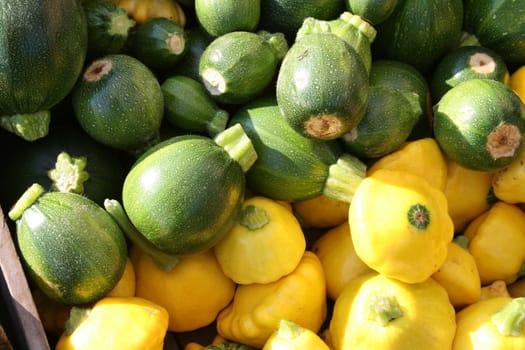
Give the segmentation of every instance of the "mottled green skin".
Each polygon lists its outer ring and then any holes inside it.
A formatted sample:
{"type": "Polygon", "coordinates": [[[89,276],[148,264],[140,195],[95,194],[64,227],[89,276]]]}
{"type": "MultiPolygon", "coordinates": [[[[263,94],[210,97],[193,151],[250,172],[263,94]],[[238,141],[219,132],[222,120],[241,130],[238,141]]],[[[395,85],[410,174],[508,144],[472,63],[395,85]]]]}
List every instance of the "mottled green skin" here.
{"type": "Polygon", "coordinates": [[[377,33],[376,40],[372,43],[373,55],[377,58],[385,58],[399,60],[410,64],[423,72],[430,70],[443,55],[452,48],[458,45],[461,35],[463,16],[463,5],[461,0],[400,0],[394,11],[387,20],[376,26],[377,33]]]}
{"type": "Polygon", "coordinates": [[[523,133],[525,129],[525,107],[517,95],[506,85],[497,81],[486,79],[471,79],[456,86],[448,91],[434,107],[434,119],[433,128],[436,140],[444,152],[448,157],[464,167],[480,171],[495,171],[507,166],[517,158],[523,148],[523,133]],[[515,125],[522,134],[518,146],[513,154],[506,156],[494,158],[487,149],[487,136],[498,126],[503,123],[515,125]]]}
{"type": "Polygon", "coordinates": [[[34,204],[27,209],[16,223],[17,242],[23,260],[32,279],[51,299],[70,305],[84,304],[96,301],[112,289],[120,278],[124,270],[127,254],[126,240],[120,228],[106,211],[89,199],[78,194],[59,192],[48,192],[39,197],[34,204]]]}
{"type": "Polygon", "coordinates": [[[71,0],[0,0],[0,115],[10,115],[20,113],[32,113],[43,110],[47,110],[63,99],[70,91],[81,72],[87,49],[87,29],[86,20],[79,1],[71,0]]]}
{"type": "Polygon", "coordinates": [[[201,27],[211,36],[216,37],[235,31],[255,31],[259,23],[261,7],[261,0],[195,0],[194,8],[197,19],[201,27]]]}
{"type": "Polygon", "coordinates": [[[276,93],[277,101],[283,116],[289,125],[297,132],[305,136],[312,137],[306,130],[305,124],[312,118],[322,115],[330,115],[340,120],[341,126],[338,132],[325,137],[319,135],[319,139],[334,139],[344,134],[357,125],[364,113],[368,92],[368,74],[361,58],[355,49],[337,36],[331,33],[313,33],[302,37],[291,46],[282,63],[277,79],[276,93]]]}
{"type": "Polygon", "coordinates": [[[451,88],[466,80],[478,78],[485,79],[491,79],[504,82],[509,78],[509,72],[506,65],[501,56],[492,50],[482,46],[462,46],[450,52],[442,59],[438,63],[432,74],[431,82],[430,86],[433,100],[437,103],[442,96],[451,88]],[[494,64],[494,70],[491,72],[482,72],[475,70],[476,66],[472,66],[471,61],[471,56],[478,55],[486,55],[485,65],[491,58],[494,64]]]}
{"type": "Polygon", "coordinates": [[[385,21],[393,12],[399,1],[397,0],[345,0],[346,5],[349,10],[354,14],[358,15],[362,17],[370,23],[374,25],[377,25],[385,21]]]}
{"type": "Polygon", "coordinates": [[[420,115],[419,110],[414,110],[405,96],[399,90],[382,86],[370,86],[367,107],[363,117],[358,125],[350,132],[341,137],[349,153],[362,158],[377,158],[394,151],[400,147],[407,139],[418,120],[420,115]]]}
{"type": "Polygon", "coordinates": [[[502,56],[505,62],[515,68],[525,64],[525,5],[523,1],[509,0],[502,0],[498,1],[488,0],[464,0],[465,11],[464,26],[465,30],[471,34],[475,35],[481,44],[492,49],[502,56]]]}
{"type": "Polygon", "coordinates": [[[132,168],[125,180],[123,188],[123,206],[131,221],[144,236],[156,246],[165,252],[178,255],[191,254],[209,249],[221,239],[230,229],[239,215],[245,191],[245,176],[239,164],[229,156],[226,151],[209,138],[198,136],[180,136],[163,142],[140,158],[132,168]]]}
{"type": "Polygon", "coordinates": [[[226,84],[226,89],[219,93],[211,92],[212,97],[219,102],[229,104],[240,104],[245,103],[263,92],[275,76],[280,61],[271,45],[260,36],[251,32],[238,31],[225,34],[212,41],[201,55],[199,65],[199,74],[202,80],[205,69],[213,69],[220,73],[226,84]]]}
{"type": "Polygon", "coordinates": [[[164,112],[164,103],[163,96],[159,82],[153,73],[142,63],[134,57],[122,54],[106,56],[94,62],[84,70],[83,76],[72,91],[72,102],[76,118],[84,130],[96,140],[108,146],[133,153],[144,148],[157,138],[164,112]],[[86,79],[86,72],[103,60],[112,68],[98,80],[91,81],[86,79]]]}
{"type": "Polygon", "coordinates": [[[256,100],[238,110],[231,120],[230,124],[240,123],[251,140],[258,155],[257,160],[247,173],[248,186],[256,192],[271,198],[290,201],[307,199],[321,194],[328,175],[328,169],[330,165],[335,163],[340,152],[339,145],[332,141],[323,141],[304,137],[293,130],[284,120],[281,115],[275,97],[265,97],[256,100]]]}

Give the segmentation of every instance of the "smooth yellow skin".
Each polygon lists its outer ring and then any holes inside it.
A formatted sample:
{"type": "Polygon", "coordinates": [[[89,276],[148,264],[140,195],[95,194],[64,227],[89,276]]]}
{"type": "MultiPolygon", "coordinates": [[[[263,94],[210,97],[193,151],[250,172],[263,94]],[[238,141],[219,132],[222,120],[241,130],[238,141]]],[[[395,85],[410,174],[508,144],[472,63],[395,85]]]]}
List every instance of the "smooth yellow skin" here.
{"type": "Polygon", "coordinates": [[[133,265],[129,257],[128,257],[126,262],[125,267],[123,274],[118,282],[115,286],[106,296],[123,297],[130,297],[135,296],[135,274],[134,270],[133,265]]]}
{"type": "Polygon", "coordinates": [[[186,23],[186,17],[183,10],[176,0],[111,0],[114,2],[120,7],[124,8],[133,19],[139,24],[143,23],[149,19],[157,17],[166,17],[175,20],[180,26],[184,27],[186,23]]]}
{"type": "Polygon", "coordinates": [[[449,214],[454,224],[455,232],[461,232],[469,222],[490,208],[490,204],[488,198],[492,185],[492,181],[494,173],[477,171],[460,166],[457,162],[447,159],[447,178],[444,192],[448,201],[449,214]]]}
{"type": "Polygon", "coordinates": [[[509,84],[509,85],[521,99],[524,104],[525,102],[525,66],[522,66],[519,68],[510,75],[509,84]]]}
{"type": "Polygon", "coordinates": [[[361,277],[348,284],[335,302],[333,314],[329,325],[330,341],[334,350],[362,350],[377,349],[400,350],[412,349],[441,350],[450,349],[455,334],[455,311],[449,300],[446,290],[431,278],[422,283],[408,284],[376,273],[372,273],[361,277]],[[394,298],[403,313],[384,325],[373,316],[373,305],[381,305],[383,298],[394,298]]]}
{"type": "Polygon", "coordinates": [[[279,324],[279,328],[273,333],[263,346],[262,350],[306,350],[304,349],[313,350],[329,350],[328,346],[318,334],[293,322],[286,320],[281,320],[279,324]]]}
{"type": "Polygon", "coordinates": [[[329,228],[337,226],[348,220],[348,213],[349,203],[330,198],[323,194],[319,195],[319,196],[306,200],[294,202],[293,206],[295,214],[303,225],[307,227],[322,228],[329,228]]]}
{"type": "Polygon", "coordinates": [[[477,302],[468,306],[457,313],[456,321],[457,323],[457,330],[452,350],[516,350],[525,349],[525,336],[522,329],[522,335],[518,336],[503,336],[497,329],[494,323],[491,319],[492,315],[502,309],[513,298],[509,297],[496,297],[477,302]]]}
{"type": "Polygon", "coordinates": [[[525,203],[525,186],[523,186],[525,179],[525,152],[522,152],[518,158],[507,167],[496,172],[494,175],[492,184],[495,196],[499,199],[508,203],[514,204],[519,203],[525,203]]]}
{"type": "Polygon", "coordinates": [[[168,324],[168,313],[164,308],[148,300],[135,297],[107,297],[98,301],[94,306],[88,316],[74,331],[71,335],[62,334],[54,350],[82,350],[105,349],[148,350],[162,350],[168,324]]]}
{"type": "Polygon", "coordinates": [[[463,306],[473,303],[479,300],[481,293],[481,284],[479,274],[475,260],[468,250],[453,242],[449,242],[448,251],[445,261],[439,269],[431,277],[438,282],[446,290],[452,305],[456,307],[463,306]]]}
{"type": "Polygon", "coordinates": [[[136,296],[150,300],[162,306],[169,312],[169,323],[168,330],[176,332],[190,331],[203,327],[212,323],[221,309],[225,307],[231,300],[235,292],[236,284],[223,273],[217,260],[211,249],[202,253],[181,257],[176,266],[170,271],[162,270],[150,257],[133,246],[132,250],[134,267],[136,276],[136,296]]]}
{"type": "Polygon", "coordinates": [[[287,319],[315,332],[318,332],[326,317],[327,311],[326,293],[323,269],[319,260],[313,252],[306,251],[296,269],[291,273],[274,282],[263,284],[251,284],[238,286],[232,303],[219,313],[217,320],[217,333],[224,338],[260,349],[278,326],[281,319],[287,319]]]}
{"type": "Polygon", "coordinates": [[[306,240],[300,224],[292,212],[279,203],[269,198],[257,196],[244,201],[241,217],[250,209],[255,208],[256,215],[252,209],[252,217],[257,215],[265,217],[259,221],[267,223],[260,227],[256,226],[252,228],[245,225],[243,220],[238,220],[230,231],[214,248],[217,259],[224,273],[238,284],[263,283],[270,283],[293,271],[297,266],[305,251],[306,245],[306,240]]]}
{"type": "Polygon", "coordinates": [[[447,165],[444,156],[435,139],[431,138],[423,138],[412,141],[406,143],[396,151],[382,157],[369,167],[367,171],[367,175],[371,175],[377,170],[386,168],[387,169],[400,170],[424,177],[429,183],[440,190],[444,190],[447,178],[447,165]]]}
{"type": "Polygon", "coordinates": [[[319,258],[323,267],[326,283],[327,294],[333,301],[337,298],[347,283],[361,275],[373,271],[370,267],[363,262],[356,254],[352,241],[348,222],[345,222],[323,233],[313,244],[312,250],[319,258]]]}
{"type": "Polygon", "coordinates": [[[496,203],[485,213],[479,216],[468,225],[464,233],[469,239],[468,248],[475,260],[479,271],[482,285],[486,285],[498,280],[504,280],[507,284],[515,281],[522,266],[525,261],[525,213],[519,209],[516,205],[506,203],[501,201],[496,203]]]}
{"type": "Polygon", "coordinates": [[[349,222],[351,235],[355,250],[362,261],[373,269],[388,276],[409,283],[419,283],[430,277],[445,261],[449,244],[452,240],[454,234],[452,222],[448,214],[447,201],[442,191],[431,185],[422,177],[398,170],[380,169],[364,179],[357,189],[349,208],[349,222]],[[425,228],[417,229],[409,220],[409,211],[416,205],[424,206],[429,214],[429,223],[425,228]]]}

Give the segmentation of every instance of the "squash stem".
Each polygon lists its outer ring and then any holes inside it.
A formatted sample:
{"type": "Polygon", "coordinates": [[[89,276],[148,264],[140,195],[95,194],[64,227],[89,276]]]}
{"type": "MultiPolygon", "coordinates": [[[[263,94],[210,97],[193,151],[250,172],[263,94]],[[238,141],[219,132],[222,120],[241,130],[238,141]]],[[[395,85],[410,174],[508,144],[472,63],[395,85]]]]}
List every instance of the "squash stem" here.
{"type": "Polygon", "coordinates": [[[24,113],[5,116],[6,115],[0,117],[0,126],[9,131],[19,136],[28,141],[33,141],[48,135],[49,130],[50,118],[51,118],[49,109],[32,113],[24,113]]]}
{"type": "Polygon", "coordinates": [[[280,338],[291,340],[298,338],[305,330],[303,327],[290,320],[282,319],[279,323],[278,331],[277,331],[280,338]]]}
{"type": "Polygon", "coordinates": [[[251,141],[245,132],[240,123],[238,123],[221,132],[215,136],[214,141],[221,147],[228,152],[231,158],[235,160],[241,167],[244,172],[247,172],[255,162],[257,158],[257,154],[251,141]]]}
{"type": "Polygon", "coordinates": [[[214,114],[210,121],[206,124],[206,129],[208,133],[211,137],[215,137],[217,135],[221,132],[225,130],[229,118],[229,114],[226,110],[218,109],[214,114]]]}
{"type": "Polygon", "coordinates": [[[80,194],[84,194],[84,182],[89,179],[89,175],[85,168],[87,164],[87,159],[84,157],[72,157],[66,152],[61,152],[57,157],[55,168],[48,171],[48,177],[52,180],[52,185],[51,187],[53,191],[70,192],[80,194]]]}
{"type": "Polygon", "coordinates": [[[507,336],[521,336],[525,322],[525,297],[518,297],[513,299],[508,303],[500,310],[491,317],[492,321],[496,326],[498,330],[502,335],[507,336]]]}
{"type": "Polygon", "coordinates": [[[9,218],[14,221],[18,220],[23,214],[25,210],[31,206],[45,191],[43,187],[39,183],[34,183],[28,188],[26,190],[17,201],[8,213],[9,218]]]}
{"type": "Polygon", "coordinates": [[[366,175],[366,165],[359,159],[349,154],[345,153],[335,163],[330,166],[327,178],[323,190],[323,194],[334,199],[345,202],[350,203],[357,188],[366,175]]]}
{"type": "Polygon", "coordinates": [[[270,45],[273,50],[275,56],[278,61],[282,60],[286,54],[289,48],[288,44],[285,37],[283,33],[270,33],[266,31],[262,30],[257,32],[257,34],[262,40],[270,45]]]}
{"type": "Polygon", "coordinates": [[[92,309],[89,307],[75,306],[71,307],[69,316],[65,324],[65,335],[69,335],[73,334],[76,329],[82,322],[88,318],[90,314],[92,309]]]}
{"type": "Polygon", "coordinates": [[[242,210],[239,221],[240,225],[245,226],[248,230],[253,231],[259,229],[263,227],[270,222],[267,212],[262,208],[252,205],[248,205],[242,210]]]}
{"type": "Polygon", "coordinates": [[[152,258],[159,267],[165,271],[169,272],[175,267],[179,260],[177,256],[170,255],[158,249],[139,232],[129,219],[122,206],[117,200],[111,199],[106,199],[104,202],[104,207],[106,210],[118,224],[124,233],[132,243],[138,247],[152,258]]]}
{"type": "Polygon", "coordinates": [[[369,319],[378,322],[381,326],[386,326],[392,321],[403,316],[403,313],[398,303],[397,299],[393,296],[387,296],[373,295],[369,307],[369,319]]]}

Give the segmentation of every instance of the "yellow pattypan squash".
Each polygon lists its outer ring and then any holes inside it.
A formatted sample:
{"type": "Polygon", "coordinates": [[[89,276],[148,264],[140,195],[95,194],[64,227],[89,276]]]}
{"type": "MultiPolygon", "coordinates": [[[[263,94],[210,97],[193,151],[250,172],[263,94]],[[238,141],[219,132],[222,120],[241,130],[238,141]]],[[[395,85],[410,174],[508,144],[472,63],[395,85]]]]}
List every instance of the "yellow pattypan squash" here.
{"type": "Polygon", "coordinates": [[[506,284],[505,281],[500,280],[496,280],[490,284],[486,285],[481,288],[481,294],[479,300],[483,300],[495,297],[502,297],[500,296],[510,297],[510,295],[506,284]]]}
{"type": "Polygon", "coordinates": [[[136,297],[105,297],[100,300],[91,308],[84,309],[73,306],[66,330],[58,340],[55,350],[82,350],[105,349],[148,350],[162,350],[168,326],[168,314],[166,310],[157,304],[145,299],[136,297]]]}
{"type": "Polygon", "coordinates": [[[124,297],[128,297],[135,296],[135,286],[136,280],[133,265],[129,256],[126,261],[125,268],[123,274],[120,279],[115,286],[106,296],[124,297]]]}
{"type": "Polygon", "coordinates": [[[266,342],[261,350],[329,350],[328,346],[318,334],[291,321],[285,320],[280,320],[278,328],[270,337],[266,342]]]}
{"type": "Polygon", "coordinates": [[[520,156],[508,166],[496,172],[494,175],[492,183],[494,194],[497,198],[508,203],[516,204],[517,203],[525,203],[525,186],[522,185],[525,183],[525,152],[521,152],[520,156]]]}
{"type": "Polygon", "coordinates": [[[335,302],[333,313],[329,326],[330,342],[334,350],[367,350],[374,349],[405,350],[409,349],[440,350],[450,349],[455,334],[455,311],[444,288],[430,278],[421,283],[405,283],[377,273],[373,273],[359,277],[347,285],[335,302]]]}
{"type": "Polygon", "coordinates": [[[423,177],[398,170],[380,169],[365,178],[357,188],[349,210],[349,222],[351,235],[356,253],[371,268],[390,277],[409,283],[419,283],[430,277],[445,262],[449,242],[451,242],[454,234],[452,222],[448,214],[447,201],[442,191],[431,185],[423,177]]]}
{"type": "Polygon", "coordinates": [[[295,214],[303,226],[308,227],[321,228],[331,228],[346,222],[348,217],[348,212],[349,204],[350,203],[331,198],[323,194],[322,194],[313,198],[292,203],[295,214]]]}
{"type": "Polygon", "coordinates": [[[475,302],[479,300],[481,293],[481,285],[480,278],[476,263],[473,257],[468,250],[454,241],[449,243],[448,252],[445,261],[439,269],[431,276],[446,290],[453,307],[464,306],[475,302]]]}
{"type": "Polygon", "coordinates": [[[220,336],[230,340],[257,348],[262,348],[267,340],[278,327],[281,319],[287,319],[315,332],[318,332],[326,317],[327,311],[327,301],[323,269],[317,256],[312,251],[306,251],[296,269],[289,274],[274,282],[263,284],[257,284],[239,285],[235,293],[232,303],[219,313],[217,320],[217,331],[220,336]]]}
{"type": "Polygon", "coordinates": [[[183,27],[186,25],[186,16],[180,4],[175,0],[113,0],[118,6],[125,9],[130,17],[134,19],[138,24],[142,24],[148,20],[157,17],[165,17],[173,20],[183,27]]]}
{"type": "Polygon", "coordinates": [[[525,102],[525,64],[517,69],[510,75],[509,84],[509,85],[521,99],[524,104],[525,102]]]}
{"type": "Polygon", "coordinates": [[[225,307],[232,300],[237,285],[223,273],[212,250],[208,250],[201,253],[180,257],[179,261],[172,270],[166,271],[156,264],[150,256],[133,245],[131,254],[136,276],[136,296],[150,300],[162,306],[168,311],[169,317],[168,331],[181,332],[194,330],[210,324],[214,321],[219,311],[225,307]]]}
{"type": "Polygon", "coordinates": [[[424,177],[429,183],[440,190],[444,190],[447,176],[447,166],[445,158],[437,142],[434,138],[423,138],[407,142],[397,150],[380,158],[368,168],[367,173],[369,175],[380,169],[390,169],[403,171],[424,177]]]}
{"type": "Polygon", "coordinates": [[[313,243],[312,250],[320,259],[325,275],[327,294],[332,300],[335,300],[347,283],[360,275],[373,271],[370,267],[363,262],[357,255],[354,248],[351,237],[349,223],[346,221],[341,224],[325,232],[313,243]]]}
{"type": "Polygon", "coordinates": [[[490,284],[496,280],[503,280],[507,283],[511,283],[517,279],[525,261],[525,213],[514,205],[499,201],[492,206],[488,211],[479,216],[470,223],[463,234],[469,239],[468,248],[475,260],[479,271],[482,285],[490,284]]]}
{"type": "Polygon", "coordinates": [[[260,196],[255,196],[244,201],[239,219],[225,237],[215,245],[214,250],[218,261],[224,273],[238,284],[263,283],[272,282],[293,271],[297,266],[305,251],[306,245],[306,240],[300,224],[294,215],[282,205],[272,199],[260,196]]]}
{"type": "Polygon", "coordinates": [[[490,208],[494,201],[494,196],[492,192],[492,183],[493,173],[473,170],[463,167],[456,162],[447,158],[447,175],[446,184],[444,192],[448,201],[449,214],[454,224],[455,232],[461,232],[469,222],[490,208]]]}
{"type": "Polygon", "coordinates": [[[456,321],[457,323],[457,330],[452,350],[496,350],[525,349],[525,298],[497,297],[480,301],[466,307],[457,313],[456,321]]]}

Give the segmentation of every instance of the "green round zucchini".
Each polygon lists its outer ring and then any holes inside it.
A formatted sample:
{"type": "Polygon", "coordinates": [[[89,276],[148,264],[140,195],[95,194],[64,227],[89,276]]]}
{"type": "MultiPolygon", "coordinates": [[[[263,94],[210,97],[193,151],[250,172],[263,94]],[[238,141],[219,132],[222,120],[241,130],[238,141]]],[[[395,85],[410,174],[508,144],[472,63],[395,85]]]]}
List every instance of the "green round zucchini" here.
{"type": "Polygon", "coordinates": [[[210,35],[214,37],[220,36],[230,32],[239,31],[245,31],[254,32],[257,28],[259,23],[261,7],[261,0],[245,0],[241,1],[235,0],[195,0],[194,9],[195,7],[195,14],[200,26],[210,35]]]}

